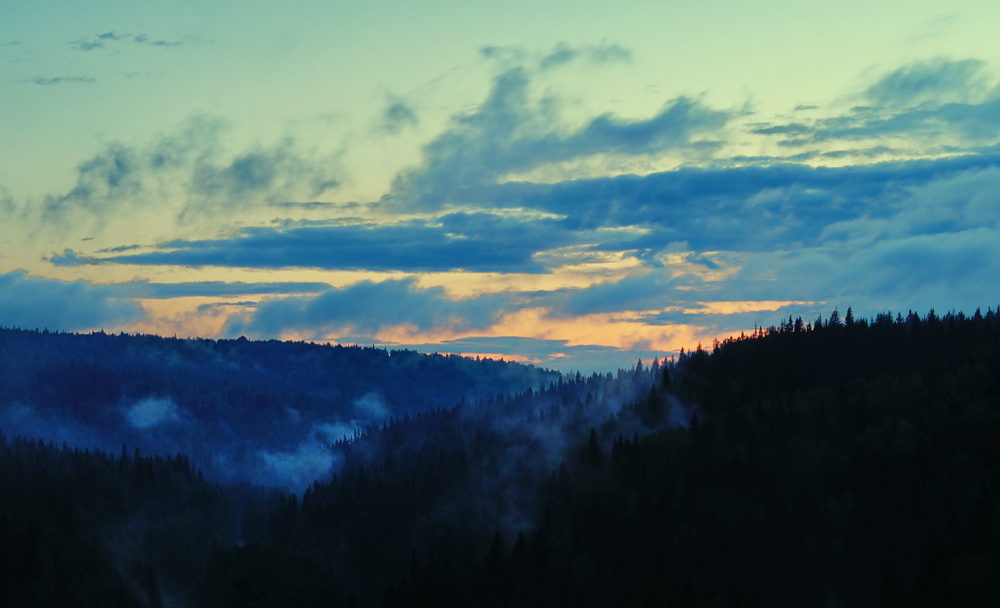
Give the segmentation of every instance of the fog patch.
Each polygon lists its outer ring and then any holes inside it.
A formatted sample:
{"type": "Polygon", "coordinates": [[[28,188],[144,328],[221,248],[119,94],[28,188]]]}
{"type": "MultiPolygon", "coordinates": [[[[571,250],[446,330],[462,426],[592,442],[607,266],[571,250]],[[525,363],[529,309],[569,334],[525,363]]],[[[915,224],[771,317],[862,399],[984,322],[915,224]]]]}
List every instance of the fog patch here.
{"type": "Polygon", "coordinates": [[[341,423],[333,424],[324,423],[313,426],[307,438],[290,451],[272,451],[262,450],[259,454],[263,466],[255,476],[256,483],[273,486],[283,486],[295,491],[300,491],[316,480],[325,480],[344,459],[330,448],[332,443],[353,432],[353,428],[341,423]]]}
{"type": "Polygon", "coordinates": [[[169,398],[165,399],[149,397],[138,402],[126,411],[126,418],[133,427],[139,429],[148,429],[165,422],[175,422],[180,420],[179,409],[169,398]]]}
{"type": "Polygon", "coordinates": [[[103,446],[97,430],[87,425],[71,420],[66,420],[56,412],[47,412],[22,403],[11,403],[0,408],[0,429],[9,434],[15,434],[23,437],[65,443],[71,446],[103,446]]]}
{"type": "Polygon", "coordinates": [[[317,480],[327,477],[335,462],[334,455],[326,445],[316,442],[304,442],[293,452],[262,452],[261,456],[265,466],[263,473],[264,479],[257,480],[272,486],[274,482],[294,488],[302,488],[317,480]]]}
{"type": "Polygon", "coordinates": [[[390,409],[380,394],[372,392],[354,401],[353,405],[355,410],[361,419],[374,422],[383,420],[389,417],[390,409]]]}
{"type": "Polygon", "coordinates": [[[359,427],[356,421],[353,420],[348,423],[341,422],[333,423],[323,423],[314,425],[312,434],[323,439],[330,444],[340,440],[352,437],[359,427]]]}

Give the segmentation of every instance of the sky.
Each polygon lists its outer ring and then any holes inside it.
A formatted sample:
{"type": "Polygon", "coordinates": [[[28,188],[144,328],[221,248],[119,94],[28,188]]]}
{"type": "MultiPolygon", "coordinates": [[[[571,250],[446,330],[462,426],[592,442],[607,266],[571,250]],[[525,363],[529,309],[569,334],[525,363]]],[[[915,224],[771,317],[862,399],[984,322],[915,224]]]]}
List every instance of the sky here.
{"type": "Polygon", "coordinates": [[[985,310],[1000,304],[1000,138],[1000,4],[993,2],[627,2],[223,2],[3,1],[0,42],[0,325],[68,331],[122,331],[211,338],[296,339],[508,358],[566,371],[608,371],[786,320],[846,312],[985,310]]]}

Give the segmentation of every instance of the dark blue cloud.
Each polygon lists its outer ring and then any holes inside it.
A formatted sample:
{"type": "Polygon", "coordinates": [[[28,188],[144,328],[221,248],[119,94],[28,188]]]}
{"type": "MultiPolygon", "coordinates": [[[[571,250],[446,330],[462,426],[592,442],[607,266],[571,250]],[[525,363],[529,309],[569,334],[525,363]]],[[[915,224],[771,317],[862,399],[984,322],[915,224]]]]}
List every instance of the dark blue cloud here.
{"type": "Polygon", "coordinates": [[[958,136],[970,143],[993,141],[1000,133],[1000,98],[992,98],[980,103],[951,102],[935,107],[917,107],[886,115],[880,112],[863,109],[851,114],[821,121],[813,131],[810,141],[831,140],[856,140],[896,135],[941,136],[958,136]]]}
{"type": "MultiPolygon", "coordinates": [[[[106,263],[235,266],[260,268],[313,267],[328,269],[426,271],[459,270],[515,272],[541,272],[562,261],[539,256],[554,249],[575,245],[577,252],[626,252],[654,268],[662,265],[658,257],[666,251],[688,252],[687,262],[718,270],[720,263],[703,252],[719,251],[750,253],[823,246],[844,241],[843,229],[853,223],[882,231],[890,227],[894,235],[955,231],[976,227],[988,209],[971,209],[969,201],[992,189],[1000,162],[1000,155],[984,154],[941,159],[831,168],[791,164],[680,170],[648,175],[580,180],[551,184],[509,183],[476,189],[483,206],[521,208],[547,212],[555,217],[534,218],[470,212],[448,214],[431,222],[415,220],[393,225],[333,225],[293,224],[245,229],[226,239],[167,242],[153,252],[100,258],[106,263]],[[943,202],[929,199],[926,192],[946,184],[964,184],[966,199],[943,202]]],[[[54,263],[80,263],[82,258],[65,254],[53,258],[54,263]]]]}
{"type": "Polygon", "coordinates": [[[93,285],[82,281],[68,282],[28,277],[22,272],[0,274],[0,325],[27,328],[45,328],[64,330],[82,330],[124,324],[142,319],[143,311],[131,298],[125,297],[116,287],[93,285]]]}
{"type": "Polygon", "coordinates": [[[176,241],[165,243],[156,252],[108,257],[101,260],[129,264],[163,264],[197,266],[232,266],[262,268],[309,267],[329,269],[431,271],[456,270],[541,272],[545,268],[532,258],[536,252],[580,240],[573,233],[560,229],[557,220],[524,221],[483,213],[445,215],[433,224],[421,221],[412,221],[394,225],[295,225],[275,228],[263,227],[245,229],[230,238],[200,241],[176,241]]]}
{"type": "Polygon", "coordinates": [[[333,331],[375,335],[381,328],[402,325],[411,325],[422,331],[445,327],[461,330],[486,327],[494,320],[496,315],[510,300],[506,294],[489,295],[458,301],[448,299],[441,288],[419,289],[413,279],[379,281],[379,283],[365,281],[347,287],[330,289],[321,295],[309,297],[292,297],[262,302],[248,318],[232,318],[227,325],[226,334],[272,337],[290,329],[322,336],[333,331]]]}
{"type": "Polygon", "coordinates": [[[81,257],[72,250],[67,248],[62,254],[56,254],[47,259],[51,262],[51,263],[58,266],[79,266],[93,263],[92,258],[81,257]]]}
{"type": "Polygon", "coordinates": [[[687,323],[716,328],[723,332],[745,329],[752,322],[762,325],[776,324],[790,314],[813,318],[817,312],[852,306],[856,313],[871,315],[883,310],[972,309],[994,305],[997,298],[994,284],[983,277],[1000,276],[1000,231],[995,220],[991,225],[953,231],[903,234],[871,235],[872,225],[856,224],[862,233],[843,240],[790,250],[732,254],[727,257],[735,272],[723,280],[704,280],[696,274],[675,274],[669,271],[652,270],[647,274],[581,289],[567,289],[536,295],[533,303],[567,315],[624,311],[660,311],[638,317],[647,324],[687,323]],[[712,313],[700,303],[720,302],[801,301],[810,303],[792,305],[772,311],[732,314],[712,313]]]}
{"type": "Polygon", "coordinates": [[[632,246],[659,249],[672,242],[687,242],[694,250],[762,251],[821,243],[829,226],[861,218],[884,219],[905,213],[915,191],[946,180],[995,170],[1000,164],[1000,155],[993,153],[923,161],[894,162],[844,167],[812,167],[796,164],[698,169],[690,168],[642,176],[632,175],[546,184],[510,183],[477,190],[483,205],[529,208],[567,216],[562,228],[591,229],[632,226],[649,228],[649,234],[633,239],[632,246]]]}
{"type": "Polygon", "coordinates": [[[200,296],[207,297],[225,297],[243,295],[313,294],[323,292],[331,288],[329,284],[316,282],[269,282],[257,283],[212,281],[173,283],[151,283],[143,281],[138,281],[117,285],[122,291],[136,297],[162,299],[180,297],[200,296]]]}

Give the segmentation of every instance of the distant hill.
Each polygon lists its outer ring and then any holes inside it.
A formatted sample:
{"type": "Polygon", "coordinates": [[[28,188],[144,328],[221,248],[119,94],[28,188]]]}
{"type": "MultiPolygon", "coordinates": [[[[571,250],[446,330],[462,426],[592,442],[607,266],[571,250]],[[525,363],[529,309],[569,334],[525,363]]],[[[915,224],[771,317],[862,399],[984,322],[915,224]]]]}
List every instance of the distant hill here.
{"type": "Polygon", "coordinates": [[[0,328],[0,427],[9,432],[112,451],[127,443],[149,453],[170,454],[184,452],[213,479],[294,485],[314,480],[332,462],[324,447],[363,425],[441,407],[538,388],[559,379],[559,373],[517,363],[367,347],[274,341],[180,339],[146,335],[78,334],[0,328]]]}

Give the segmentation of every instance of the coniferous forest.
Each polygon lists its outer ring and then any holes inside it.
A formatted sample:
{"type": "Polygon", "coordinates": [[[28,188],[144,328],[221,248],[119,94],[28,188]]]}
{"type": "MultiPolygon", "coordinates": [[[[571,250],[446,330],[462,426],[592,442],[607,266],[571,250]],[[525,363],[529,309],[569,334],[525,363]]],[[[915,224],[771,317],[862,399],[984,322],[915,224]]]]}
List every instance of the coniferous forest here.
{"type": "Polygon", "coordinates": [[[855,316],[849,311],[806,322],[802,318],[611,374],[565,375],[511,362],[304,343],[165,339],[153,336],[55,333],[9,329],[0,331],[0,591],[6,606],[111,606],[544,607],[994,606],[1000,598],[1000,313],[855,316]]]}

